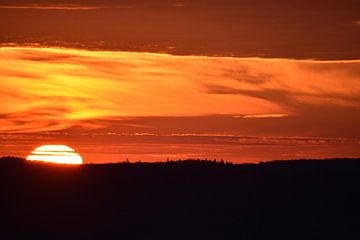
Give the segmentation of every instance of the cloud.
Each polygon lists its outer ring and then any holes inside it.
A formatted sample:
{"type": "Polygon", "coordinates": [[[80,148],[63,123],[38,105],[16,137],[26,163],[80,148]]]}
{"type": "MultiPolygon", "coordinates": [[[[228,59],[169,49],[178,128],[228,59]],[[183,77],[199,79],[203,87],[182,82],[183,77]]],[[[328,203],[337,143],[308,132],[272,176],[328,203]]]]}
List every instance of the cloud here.
{"type": "MultiPolygon", "coordinates": [[[[295,5],[285,1],[277,2],[276,7],[269,1],[259,1],[255,4],[246,4],[246,8],[237,1],[232,0],[222,4],[217,1],[163,0],[152,1],[136,0],[123,0],[119,1],[111,0],[99,1],[69,0],[65,1],[27,0],[4,0],[0,2],[1,16],[1,23],[0,42],[6,44],[16,43],[21,44],[31,43],[52,46],[76,47],[96,49],[161,52],[173,53],[183,55],[236,56],[260,56],[305,59],[311,58],[322,59],[358,59],[359,48],[356,40],[359,39],[359,32],[353,29],[358,27],[359,15],[348,3],[338,3],[329,5],[327,1],[321,0],[323,9],[316,10],[318,17],[314,18],[308,8],[308,3],[301,1],[295,5]],[[80,11],[86,12],[86,16],[81,17],[77,15],[80,11]],[[333,9],[337,9],[335,17],[333,9]]],[[[255,75],[252,79],[261,81],[261,76],[255,75]]]]}
{"type": "Polygon", "coordinates": [[[172,6],[175,7],[181,7],[179,8],[184,7],[185,7],[185,4],[181,3],[173,3],[172,6]]]}
{"type": "Polygon", "coordinates": [[[264,145],[285,146],[308,145],[336,145],[340,143],[346,143],[344,144],[350,143],[355,144],[359,139],[336,138],[306,137],[268,137],[246,136],[235,136],[231,137],[218,137],[213,139],[219,143],[227,144],[246,145],[264,145]]]}
{"type": "Polygon", "coordinates": [[[29,10],[58,10],[83,11],[92,10],[111,9],[124,9],[133,8],[130,6],[92,6],[88,5],[68,4],[29,4],[27,5],[0,5],[0,9],[8,9],[29,10]]]}
{"type": "Polygon", "coordinates": [[[223,77],[227,78],[231,78],[240,82],[248,83],[253,84],[262,84],[269,80],[272,76],[270,74],[259,71],[259,69],[253,70],[249,69],[249,67],[245,66],[240,67],[240,65],[237,69],[233,69],[225,70],[224,73],[223,77]]]}
{"type": "Polygon", "coordinates": [[[239,68],[247,67],[252,71],[241,71],[243,81],[238,80],[237,74],[233,75],[229,74],[220,81],[207,81],[204,83],[209,94],[230,95],[239,95],[252,97],[269,101],[289,110],[297,110],[307,106],[326,106],[333,105],[358,108],[360,105],[360,97],[359,72],[360,61],[314,61],[312,60],[302,61],[282,59],[250,59],[246,61],[239,60],[238,64],[233,64],[232,67],[239,68]],[[247,78],[251,79],[254,76],[262,76],[260,81],[246,81],[247,78]],[[234,83],[235,79],[239,83],[234,83]]]}
{"type": "Polygon", "coordinates": [[[92,128],[105,127],[112,124],[104,122],[90,124],[89,120],[104,119],[151,117],[183,117],[217,115],[242,116],[249,120],[279,118],[296,115],[310,114],[310,108],[315,120],[321,118],[316,113],[331,106],[336,111],[346,108],[358,111],[360,107],[360,90],[359,77],[356,73],[360,66],[360,61],[300,61],[285,59],[235,58],[217,57],[175,56],[163,54],[110,51],[98,51],[52,48],[20,47],[1,47],[0,52],[0,98],[2,105],[0,112],[3,116],[0,131],[37,131],[58,130],[76,126],[92,128]]]}
{"type": "Polygon", "coordinates": [[[246,115],[242,117],[244,118],[280,118],[290,116],[287,114],[261,114],[259,115],[246,115]]]}

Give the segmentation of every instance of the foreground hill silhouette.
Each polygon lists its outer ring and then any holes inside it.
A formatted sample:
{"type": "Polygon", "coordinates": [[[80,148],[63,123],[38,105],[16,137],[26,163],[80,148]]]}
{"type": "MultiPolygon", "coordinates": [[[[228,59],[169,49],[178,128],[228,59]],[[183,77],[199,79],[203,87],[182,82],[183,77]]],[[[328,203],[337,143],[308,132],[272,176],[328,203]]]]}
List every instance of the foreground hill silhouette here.
{"type": "Polygon", "coordinates": [[[360,159],[278,161],[255,164],[236,165],[203,161],[183,161],[163,163],[130,163],[72,166],[32,163],[16,158],[0,158],[0,189],[1,239],[330,239],[360,239],[360,159]]]}

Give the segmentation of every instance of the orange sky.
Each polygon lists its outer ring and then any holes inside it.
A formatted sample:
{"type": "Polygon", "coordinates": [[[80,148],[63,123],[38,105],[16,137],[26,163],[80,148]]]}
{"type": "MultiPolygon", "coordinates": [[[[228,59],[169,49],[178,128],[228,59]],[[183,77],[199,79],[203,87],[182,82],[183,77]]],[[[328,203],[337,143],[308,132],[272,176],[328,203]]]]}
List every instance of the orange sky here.
{"type": "MultiPolygon", "coordinates": [[[[0,73],[3,77],[0,83],[2,105],[0,131],[7,136],[16,136],[42,133],[46,136],[51,136],[50,141],[57,141],[53,131],[63,137],[57,138],[80,146],[89,140],[79,141],[82,135],[91,135],[102,138],[106,135],[109,142],[109,149],[104,146],[104,140],[99,140],[102,151],[107,152],[112,145],[126,146],[130,144],[133,148],[131,156],[144,151],[143,143],[150,152],[141,157],[146,159],[158,156],[201,157],[218,158],[233,154],[229,159],[244,158],[253,160],[260,157],[253,156],[244,149],[244,156],[239,149],[228,149],[234,146],[244,148],[274,145],[288,148],[300,145],[299,149],[305,147],[334,146],[354,148],[350,155],[357,154],[359,130],[355,125],[344,125],[359,120],[360,92],[359,76],[360,62],[355,60],[341,61],[325,61],[278,59],[178,56],[163,54],[121,52],[107,52],[69,49],[22,47],[2,47],[0,51],[0,73]],[[174,145],[174,149],[164,150],[160,153],[151,153],[151,144],[168,147],[174,145]],[[218,146],[220,154],[207,153],[207,144],[218,146]],[[167,126],[162,123],[164,119],[170,119],[167,126]],[[77,136],[64,138],[69,133],[77,136]],[[191,147],[200,149],[184,151],[191,147]]],[[[264,154],[280,158],[274,152],[281,151],[268,148],[269,153],[264,154]]],[[[294,158],[297,156],[288,155],[283,152],[285,158],[294,158]]],[[[323,156],[318,153],[309,156],[323,156]]],[[[347,156],[348,152],[340,153],[347,156]]]]}
{"type": "Polygon", "coordinates": [[[121,161],[125,159],[149,161],[184,158],[215,158],[238,162],[280,159],[337,157],[359,157],[360,131],[360,68],[359,43],[360,39],[359,10],[356,1],[320,4],[308,2],[290,4],[285,1],[235,1],[227,0],[225,4],[218,1],[158,1],[151,3],[144,1],[61,1],[5,1],[0,4],[0,136],[0,155],[24,156],[36,146],[49,143],[68,144],[83,154],[85,162],[121,161]]]}

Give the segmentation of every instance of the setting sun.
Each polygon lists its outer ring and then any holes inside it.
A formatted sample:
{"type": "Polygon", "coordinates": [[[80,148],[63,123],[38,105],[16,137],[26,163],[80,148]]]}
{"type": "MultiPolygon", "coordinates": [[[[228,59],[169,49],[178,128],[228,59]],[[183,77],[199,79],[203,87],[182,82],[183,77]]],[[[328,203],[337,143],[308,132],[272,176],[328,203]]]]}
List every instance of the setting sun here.
{"type": "Polygon", "coordinates": [[[82,164],[83,160],[81,156],[77,153],[76,154],[75,150],[67,146],[63,145],[44,145],[37,148],[28,155],[26,159],[30,161],[39,161],[55,163],[64,164],[82,164]]]}

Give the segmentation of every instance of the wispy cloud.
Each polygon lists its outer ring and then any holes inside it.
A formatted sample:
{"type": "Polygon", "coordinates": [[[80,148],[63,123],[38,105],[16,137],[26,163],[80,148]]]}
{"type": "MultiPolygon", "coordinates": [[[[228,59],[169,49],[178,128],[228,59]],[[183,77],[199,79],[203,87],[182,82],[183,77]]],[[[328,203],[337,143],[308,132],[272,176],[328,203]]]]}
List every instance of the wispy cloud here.
{"type": "Polygon", "coordinates": [[[133,7],[131,6],[126,6],[128,5],[120,6],[119,5],[113,6],[100,6],[102,5],[96,6],[87,5],[67,4],[29,4],[27,5],[0,5],[0,9],[17,9],[21,10],[21,9],[25,10],[27,9],[32,10],[30,9],[37,10],[74,10],[78,11],[87,10],[91,10],[110,9],[128,9],[133,7]]]}
{"type": "Polygon", "coordinates": [[[246,115],[242,117],[244,118],[277,118],[286,117],[290,115],[288,114],[261,114],[257,115],[246,115]]]}
{"type": "MultiPolygon", "coordinates": [[[[160,54],[108,51],[109,52],[68,49],[21,47],[8,48],[4,47],[0,49],[0,82],[1,118],[0,131],[38,131],[62,129],[77,125],[94,128],[108,124],[85,124],[86,120],[129,117],[230,115],[241,116],[246,119],[263,119],[282,118],[293,115],[309,114],[309,109],[321,109],[330,107],[338,109],[351,108],[356,112],[360,107],[360,86],[357,72],[360,66],[360,61],[300,61],[284,59],[236,58],[216,57],[176,56],[160,54]]],[[[313,110],[314,120],[318,117],[313,110]]]]}
{"type": "Polygon", "coordinates": [[[172,6],[175,7],[185,7],[185,4],[180,2],[175,2],[177,3],[173,3],[172,6]]]}

